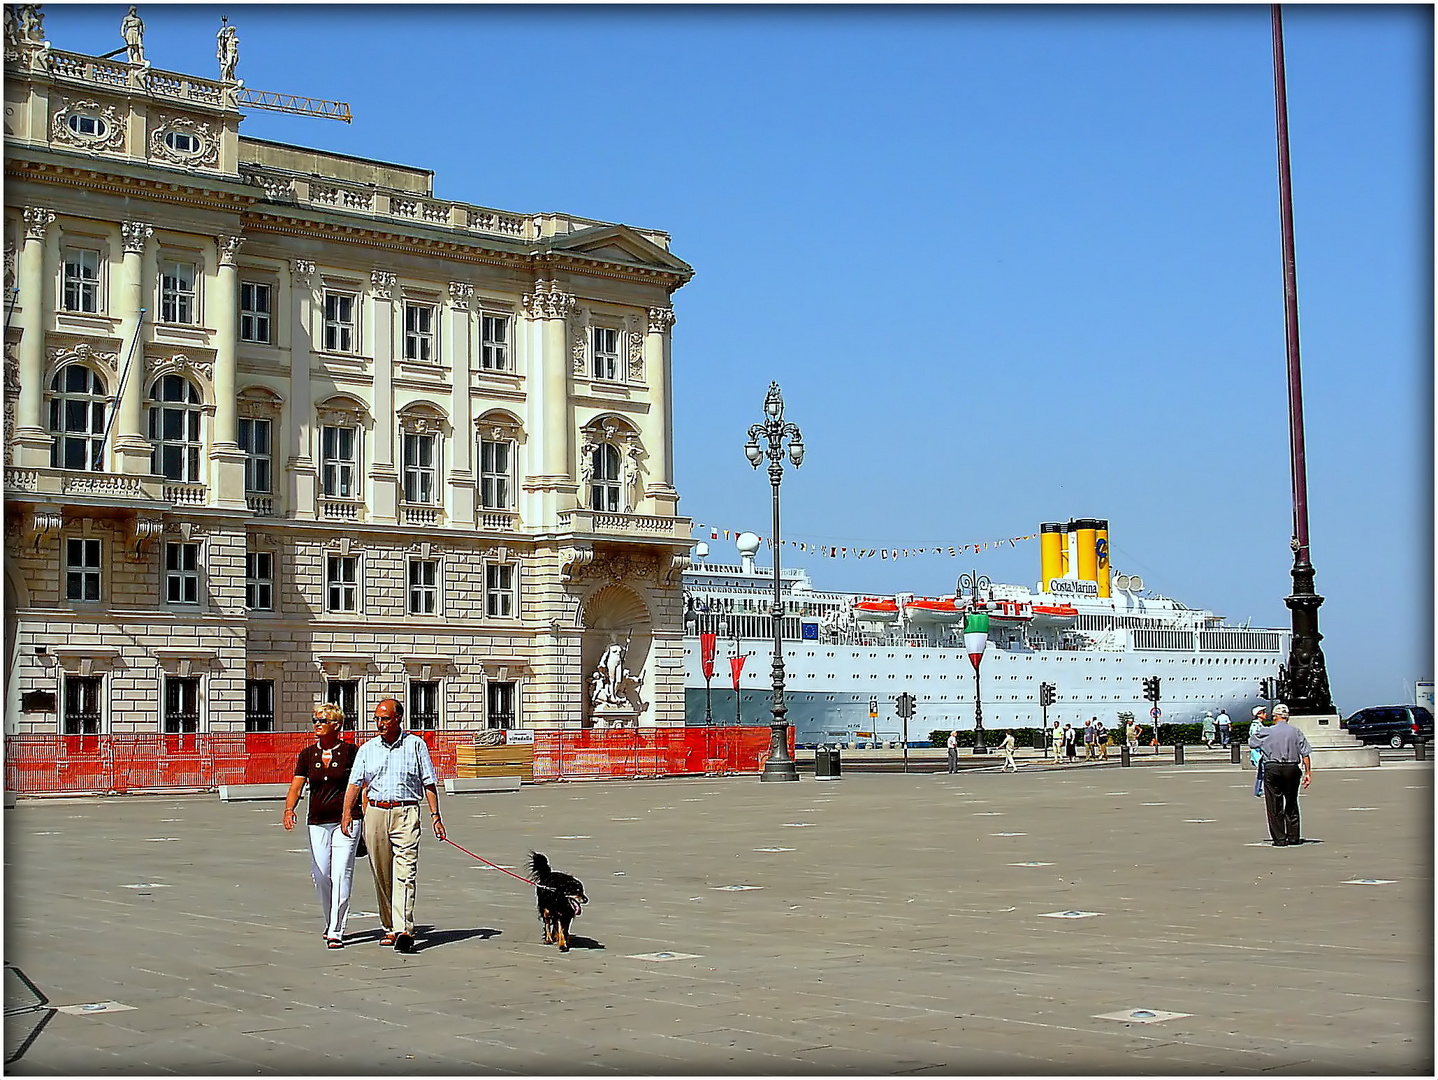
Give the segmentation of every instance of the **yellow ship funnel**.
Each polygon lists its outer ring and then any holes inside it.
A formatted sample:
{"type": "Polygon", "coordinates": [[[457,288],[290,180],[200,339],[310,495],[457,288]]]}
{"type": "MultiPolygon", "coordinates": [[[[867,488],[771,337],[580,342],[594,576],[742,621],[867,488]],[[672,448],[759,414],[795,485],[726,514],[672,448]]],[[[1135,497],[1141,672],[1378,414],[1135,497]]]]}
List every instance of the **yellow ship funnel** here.
{"type": "Polygon", "coordinates": [[[1077,576],[1079,580],[1097,582],[1097,550],[1096,537],[1098,521],[1094,519],[1078,519],[1074,524],[1077,534],[1077,576]]]}
{"type": "Polygon", "coordinates": [[[1064,572],[1065,540],[1065,526],[1060,523],[1042,523],[1040,536],[1041,544],[1040,550],[1041,558],[1041,589],[1047,592],[1049,581],[1057,577],[1062,577],[1064,572]]]}
{"type": "Polygon", "coordinates": [[[1108,598],[1111,594],[1110,590],[1111,576],[1109,553],[1108,520],[1096,520],[1096,562],[1098,593],[1100,598],[1108,598]]]}

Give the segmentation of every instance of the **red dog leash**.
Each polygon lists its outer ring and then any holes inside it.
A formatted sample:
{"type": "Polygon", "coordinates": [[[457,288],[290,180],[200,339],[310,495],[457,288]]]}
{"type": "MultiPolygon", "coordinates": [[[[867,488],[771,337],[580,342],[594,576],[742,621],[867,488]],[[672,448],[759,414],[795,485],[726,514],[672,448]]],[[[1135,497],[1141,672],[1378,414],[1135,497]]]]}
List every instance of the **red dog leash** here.
{"type": "Polygon", "coordinates": [[[451,840],[446,835],[444,842],[450,844],[479,862],[505,873],[532,886],[536,886],[536,883],[520,875],[514,873],[472,852],[451,840]]]}

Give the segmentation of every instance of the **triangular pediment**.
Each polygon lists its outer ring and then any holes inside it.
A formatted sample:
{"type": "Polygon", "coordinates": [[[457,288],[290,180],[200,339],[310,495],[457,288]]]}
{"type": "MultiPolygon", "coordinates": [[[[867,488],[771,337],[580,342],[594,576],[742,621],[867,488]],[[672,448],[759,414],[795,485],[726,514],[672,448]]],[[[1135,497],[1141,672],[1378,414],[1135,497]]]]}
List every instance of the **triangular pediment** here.
{"type": "Polygon", "coordinates": [[[618,263],[665,269],[687,274],[693,272],[691,267],[632,228],[624,225],[603,225],[552,238],[549,244],[551,250],[563,251],[618,263]]]}

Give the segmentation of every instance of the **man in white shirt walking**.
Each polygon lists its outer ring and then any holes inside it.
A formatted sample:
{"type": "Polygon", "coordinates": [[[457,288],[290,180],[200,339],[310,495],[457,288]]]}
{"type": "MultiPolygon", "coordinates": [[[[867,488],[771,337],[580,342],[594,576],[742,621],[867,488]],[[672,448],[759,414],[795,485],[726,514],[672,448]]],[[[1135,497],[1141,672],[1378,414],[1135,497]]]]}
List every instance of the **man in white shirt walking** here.
{"type": "Polygon", "coordinates": [[[1017,771],[1014,755],[1016,741],[1011,730],[1006,733],[1000,744],[1000,748],[1004,755],[1004,762],[1003,771],[1017,771]]]}
{"type": "Polygon", "coordinates": [[[391,697],[378,703],[374,716],[379,735],[361,746],[356,756],[346,793],[340,828],[350,836],[362,788],[369,791],[363,819],[364,840],[368,849],[384,936],[379,943],[406,953],[414,951],[414,907],[417,884],[421,801],[427,803],[434,835],[443,842],[446,834],[438,810],[437,779],[426,744],[419,736],[402,731],[403,705],[391,697]]]}

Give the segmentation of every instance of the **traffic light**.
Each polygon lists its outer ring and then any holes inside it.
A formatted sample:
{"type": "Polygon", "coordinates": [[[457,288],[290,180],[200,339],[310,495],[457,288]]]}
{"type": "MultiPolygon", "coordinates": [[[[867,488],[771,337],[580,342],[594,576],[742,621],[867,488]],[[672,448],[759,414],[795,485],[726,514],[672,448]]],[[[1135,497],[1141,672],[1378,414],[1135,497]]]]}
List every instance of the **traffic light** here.
{"type": "Polygon", "coordinates": [[[1156,703],[1160,698],[1160,679],[1156,676],[1149,676],[1142,679],[1143,693],[1145,700],[1156,703]]]}
{"type": "Polygon", "coordinates": [[[915,698],[912,694],[906,692],[899,694],[896,700],[897,704],[897,711],[899,716],[904,719],[908,719],[913,715],[915,698]]]}
{"type": "Polygon", "coordinates": [[[1270,678],[1264,678],[1260,680],[1260,695],[1263,699],[1270,700],[1274,699],[1273,688],[1273,684],[1274,680],[1270,678]]]}
{"type": "Polygon", "coordinates": [[[1056,700],[1056,686],[1045,682],[1040,684],[1040,705],[1046,707],[1054,704],[1056,700]]]}

